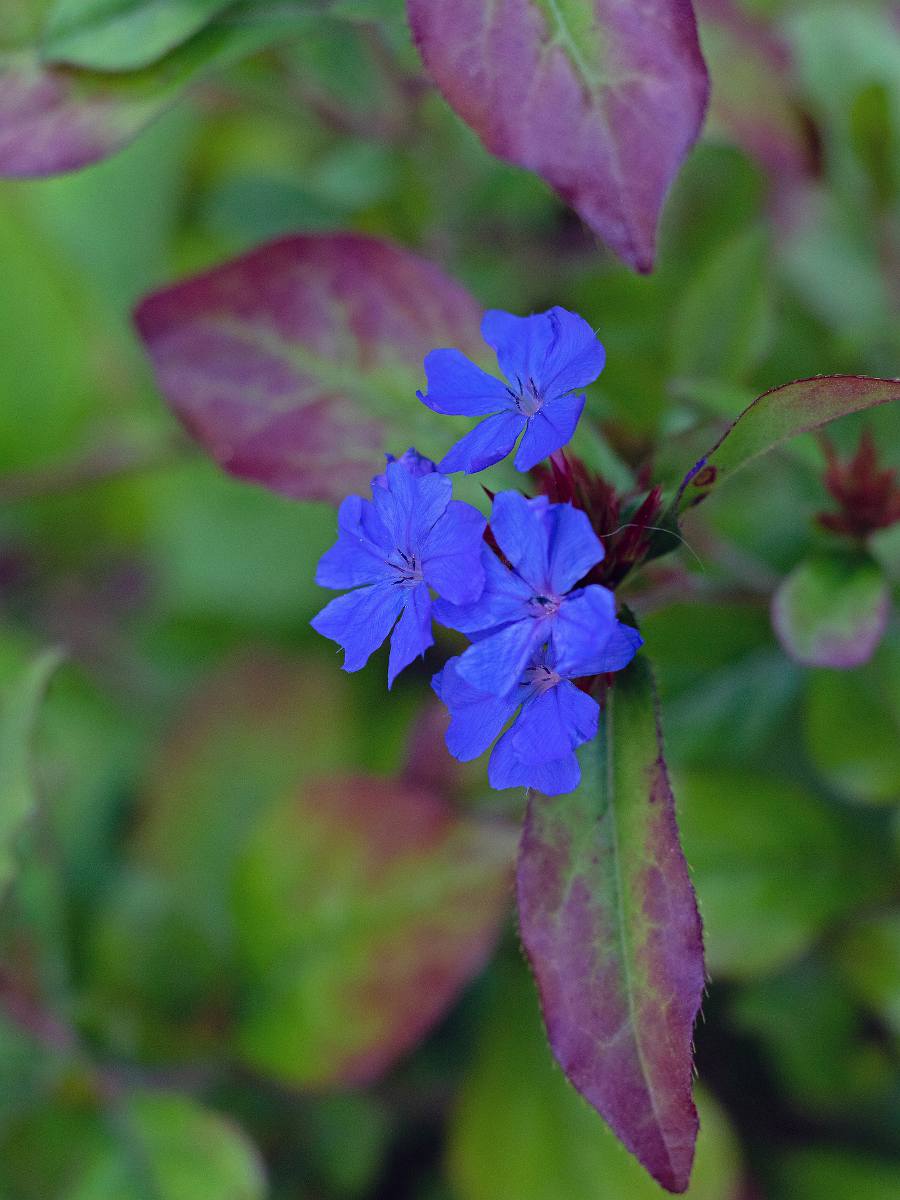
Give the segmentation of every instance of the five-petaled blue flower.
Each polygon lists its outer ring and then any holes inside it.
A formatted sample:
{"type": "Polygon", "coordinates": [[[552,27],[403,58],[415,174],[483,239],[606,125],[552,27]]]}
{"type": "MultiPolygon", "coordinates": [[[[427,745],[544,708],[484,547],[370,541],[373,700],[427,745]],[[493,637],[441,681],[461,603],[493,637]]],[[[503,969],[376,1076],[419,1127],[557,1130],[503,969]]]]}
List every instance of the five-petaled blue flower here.
{"type": "Polygon", "coordinates": [[[440,463],[440,471],[473,473],[485,469],[508,455],[520,434],[524,433],[513,463],[523,473],[568,443],[574,432],[585,403],[584,394],[574,394],[598,378],[605,364],[605,350],[586,321],[559,306],[544,313],[521,318],[496,309],[487,311],[481,325],[483,338],[495,351],[506,383],[481,370],[457,349],[441,349],[430,352],[424,362],[428,386],[427,394],[418,393],[420,400],[437,413],[487,417],[453,447],[440,463]]]}
{"type": "Polygon", "coordinates": [[[597,735],[599,704],[570,680],[622,668],[630,662],[643,640],[638,631],[616,621],[605,642],[587,658],[556,657],[549,645],[539,650],[511,692],[503,697],[487,694],[473,687],[460,673],[461,658],[451,658],[442,671],[433,677],[432,686],[451,713],[451,722],[446,734],[447,747],[455,757],[465,762],[483,753],[518,709],[517,719],[498,741],[489,758],[488,775],[492,788],[530,786],[552,796],[575,790],[580,781],[580,767],[574,750],[597,735]]]}
{"type": "Polygon", "coordinates": [[[590,569],[604,557],[604,550],[585,513],[566,503],[550,504],[545,496],[529,500],[516,492],[500,492],[494,499],[491,530],[509,568],[486,545],[481,553],[487,579],[479,600],[461,606],[446,599],[435,604],[435,618],[442,624],[470,635],[474,642],[459,659],[457,674],[480,692],[501,696],[508,694],[542,645],[548,642],[556,659],[569,663],[592,660],[615,628],[615,602],[612,592],[597,583],[571,591],[590,569]]]}
{"type": "Polygon", "coordinates": [[[352,494],[340,505],[338,542],[321,557],[316,574],[317,584],[333,589],[356,588],[329,603],[311,622],[314,629],[345,648],[344,670],[358,671],[393,629],[388,672],[389,688],[400,671],[432,645],[430,586],[453,603],[463,605],[477,601],[485,585],[481,554],[485,519],[474,507],[451,499],[452,483],[412,449],[399,461],[389,462],[384,475],[373,479],[372,502],[352,494]]]}

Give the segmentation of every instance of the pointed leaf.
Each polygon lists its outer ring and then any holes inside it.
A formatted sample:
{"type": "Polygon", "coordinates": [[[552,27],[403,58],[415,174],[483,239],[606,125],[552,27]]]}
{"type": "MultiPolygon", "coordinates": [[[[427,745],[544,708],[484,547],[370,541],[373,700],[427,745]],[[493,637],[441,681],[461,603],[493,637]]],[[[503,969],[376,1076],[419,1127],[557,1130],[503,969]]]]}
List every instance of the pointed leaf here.
{"type": "Polygon", "coordinates": [[[683,1192],[688,1186],[698,1124],[691,1093],[692,1032],[705,981],[700,918],[679,840],[672,796],[662,752],[652,673],[643,655],[617,677],[608,696],[600,737],[581,752],[583,780],[577,792],[550,800],[536,793],[531,797],[520,852],[517,882],[521,935],[538,983],[551,1047],[567,1076],[659,1183],[671,1191],[683,1192]]]}
{"type": "Polygon", "coordinates": [[[768,391],[752,402],[740,415],[707,454],[698,461],[685,477],[679,490],[675,507],[681,512],[704,499],[725,477],[794,436],[816,430],[841,417],[900,399],[900,380],[849,375],[831,375],[799,380],[768,391]]]}
{"type": "Polygon", "coordinates": [[[415,389],[423,384],[422,359],[434,346],[453,345],[479,353],[479,310],[468,294],[432,264],[390,243],[354,234],[297,237],[271,243],[216,270],[148,297],[136,312],[137,324],[154,364],[162,392],[189,431],[228,472],[296,498],[340,501],[349,491],[365,489],[374,471],[383,465],[384,419],[392,409],[416,415],[415,389]]]}
{"type": "Polygon", "coordinates": [[[5,690],[0,703],[0,898],[5,892],[17,871],[14,849],[15,838],[34,811],[37,803],[31,771],[31,744],[41,702],[51,677],[63,658],[59,651],[51,649],[39,654],[5,690]]]}
{"type": "Polygon", "coordinates": [[[862,665],[871,658],[885,631],[890,611],[890,589],[879,566],[864,554],[835,551],[816,555],[799,564],[782,583],[772,600],[772,617],[775,630],[786,652],[805,665],[848,669],[862,665]]]}
{"type": "Polygon", "coordinates": [[[334,778],[315,782],[274,811],[249,846],[236,889],[236,920],[242,947],[245,1004],[236,1039],[245,1062],[290,1085],[364,1084],[376,1078],[425,1034],[484,963],[493,946],[508,905],[514,835],[508,827],[461,818],[438,796],[399,780],[360,777],[334,778]]]}
{"type": "MultiPolygon", "coordinates": [[[[448,1142],[448,1169],[458,1200],[660,1200],[661,1190],[569,1085],[553,1062],[541,1027],[532,981],[519,963],[509,962],[492,971],[481,1031],[451,1119],[448,1142]]],[[[696,1097],[702,1119],[688,1200],[736,1200],[742,1191],[738,1147],[723,1112],[702,1092],[696,1097]]]]}
{"type": "Polygon", "coordinates": [[[48,63],[64,63],[104,71],[126,71],[148,66],[200,30],[217,14],[233,4],[233,0],[55,0],[46,18],[41,45],[41,58],[48,63]]]}
{"type": "Polygon", "coordinates": [[[639,271],[652,270],[659,214],[671,182],[699,133],[707,104],[708,82],[690,0],[653,0],[637,5],[608,0],[406,0],[413,34],[425,64],[451,106],[477,132],[491,153],[540,174],[625,261],[639,271]]]}

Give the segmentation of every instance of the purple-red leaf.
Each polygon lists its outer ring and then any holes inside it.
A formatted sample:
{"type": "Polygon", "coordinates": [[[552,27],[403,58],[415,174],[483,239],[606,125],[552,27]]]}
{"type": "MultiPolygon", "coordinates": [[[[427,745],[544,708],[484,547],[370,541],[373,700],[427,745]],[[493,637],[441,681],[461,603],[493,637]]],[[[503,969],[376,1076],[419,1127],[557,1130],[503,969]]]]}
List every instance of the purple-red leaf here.
{"type": "Polygon", "coordinates": [[[678,835],[673,799],[663,758],[652,673],[642,655],[617,677],[607,699],[600,737],[581,751],[582,783],[576,793],[551,799],[532,794],[520,851],[517,888],[522,938],[539,986],[543,1011],[553,1052],[571,1082],[604,1117],[620,1139],[662,1186],[678,1193],[688,1187],[698,1124],[692,1093],[692,1032],[705,980],[700,919],[678,835]]]}
{"type": "Polygon", "coordinates": [[[708,95],[708,80],[690,0],[646,0],[639,4],[602,0],[406,0],[413,35],[428,70],[451,105],[479,135],[491,153],[540,174],[623,259],[640,272],[652,270],[659,215],[669,187],[702,126],[708,95]]]}
{"type": "Polygon", "coordinates": [[[382,466],[386,420],[403,412],[405,431],[392,449],[403,450],[410,440],[409,421],[420,415],[414,392],[423,382],[422,359],[435,346],[456,346],[476,356],[482,351],[479,333],[480,311],[472,298],[436,266],[395,245],[357,234],[294,237],[271,243],[218,269],[148,297],[137,310],[136,323],[150,354],[162,392],[190,433],[229,472],[295,498],[339,501],[350,491],[364,489],[374,471],[382,466]]]}

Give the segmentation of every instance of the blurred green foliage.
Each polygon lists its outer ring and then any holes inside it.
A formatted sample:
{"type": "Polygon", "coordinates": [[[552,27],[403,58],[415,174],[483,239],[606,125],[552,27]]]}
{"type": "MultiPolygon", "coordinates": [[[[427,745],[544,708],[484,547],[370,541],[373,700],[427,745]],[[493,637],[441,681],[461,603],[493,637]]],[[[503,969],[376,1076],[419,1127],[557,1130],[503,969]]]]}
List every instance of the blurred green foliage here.
{"type": "MultiPolygon", "coordinates": [[[[349,680],[307,626],[321,599],[312,582],[314,563],[333,535],[333,510],[290,502],[222,476],[186,442],[154,389],[127,314],[142,293],[283,233],[348,227],[392,238],[437,260],[485,303],[524,313],[558,303],[582,312],[599,331],[609,353],[575,449],[620,478],[656,440],[659,469],[674,478],[754,395],[789,379],[826,371],[897,375],[900,356],[900,35],[891,3],[867,0],[746,0],[745,9],[776,21],[796,60],[782,81],[814,142],[820,165],[786,198],[762,165],[718,131],[693,152],[666,209],[658,271],[642,279],[615,262],[536,178],[491,159],[423,79],[396,3],[366,4],[383,27],[317,16],[306,36],[211,78],[116,157],[68,178],[0,185],[0,782],[3,878],[19,870],[0,911],[0,1199],[8,1200],[618,1200],[658,1193],[551,1066],[513,936],[435,1031],[369,1087],[304,1087],[302,1014],[285,1001],[283,1038],[248,1056],[239,1029],[276,970],[267,947],[303,930],[312,901],[283,876],[313,849],[312,817],[284,827],[283,805],[315,777],[366,773],[398,779],[427,696],[431,662],[383,698],[383,661],[349,680]],[[40,682],[55,644],[69,657],[51,683],[32,756],[6,718],[40,682]]],[[[900,659],[896,620],[871,663],[850,673],[800,667],[788,659],[773,635],[768,604],[785,575],[830,538],[812,520],[827,505],[820,448],[804,438],[749,467],[685,522],[686,549],[661,563],[630,594],[660,676],[667,741],[688,855],[705,921],[711,980],[706,1017],[696,1032],[704,1124],[692,1197],[725,1200],[756,1194],[776,1200],[888,1200],[900,1195],[900,824],[900,659]]],[[[449,771],[437,736],[427,742],[441,793],[466,817],[518,818],[521,796],[486,797],[481,768],[449,771]]],[[[341,844],[318,842],[317,927],[330,956],[351,952],[326,930],[352,928],[341,844]]],[[[870,427],[886,463],[900,466],[900,405],[838,423],[830,436],[844,455],[870,427]]],[[[427,864],[402,896],[375,889],[362,920],[379,926],[437,905],[427,864]]],[[[27,33],[28,4],[10,7],[9,43],[27,33]]]]}

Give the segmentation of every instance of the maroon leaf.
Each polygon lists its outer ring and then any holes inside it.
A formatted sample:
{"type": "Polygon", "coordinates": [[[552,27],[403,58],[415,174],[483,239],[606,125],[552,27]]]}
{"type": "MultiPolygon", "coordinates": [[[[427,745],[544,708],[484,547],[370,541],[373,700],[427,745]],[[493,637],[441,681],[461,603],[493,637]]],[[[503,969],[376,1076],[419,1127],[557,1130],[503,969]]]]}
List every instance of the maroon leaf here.
{"type": "Polygon", "coordinates": [[[161,391],[191,434],[229,472],[295,498],[339,501],[350,491],[363,489],[382,461],[387,421],[402,412],[404,433],[392,449],[403,450],[410,440],[409,425],[421,414],[414,394],[423,381],[422,359],[435,346],[452,345],[480,355],[479,310],[472,298],[434,265],[397,246],[357,234],[291,237],[267,245],[211,272],[150,296],[137,310],[136,323],[153,361],[161,391]]]}
{"type": "Polygon", "coordinates": [[[493,154],[540,174],[623,259],[640,272],[652,270],[658,219],[669,186],[702,126],[708,95],[708,80],[690,0],[647,0],[637,5],[614,0],[495,0],[406,0],[413,34],[426,66],[450,104],[473,127],[493,154]]]}
{"type": "Polygon", "coordinates": [[[643,655],[615,679],[607,700],[600,737],[582,751],[582,784],[576,792],[550,800],[536,793],[530,800],[518,865],[518,900],[522,939],[537,980],[551,1047],[568,1078],[609,1123],[615,1133],[662,1186],[678,1193],[688,1187],[698,1123],[692,1096],[692,1031],[705,982],[701,925],[678,834],[673,799],[662,754],[652,673],[643,655]]]}

